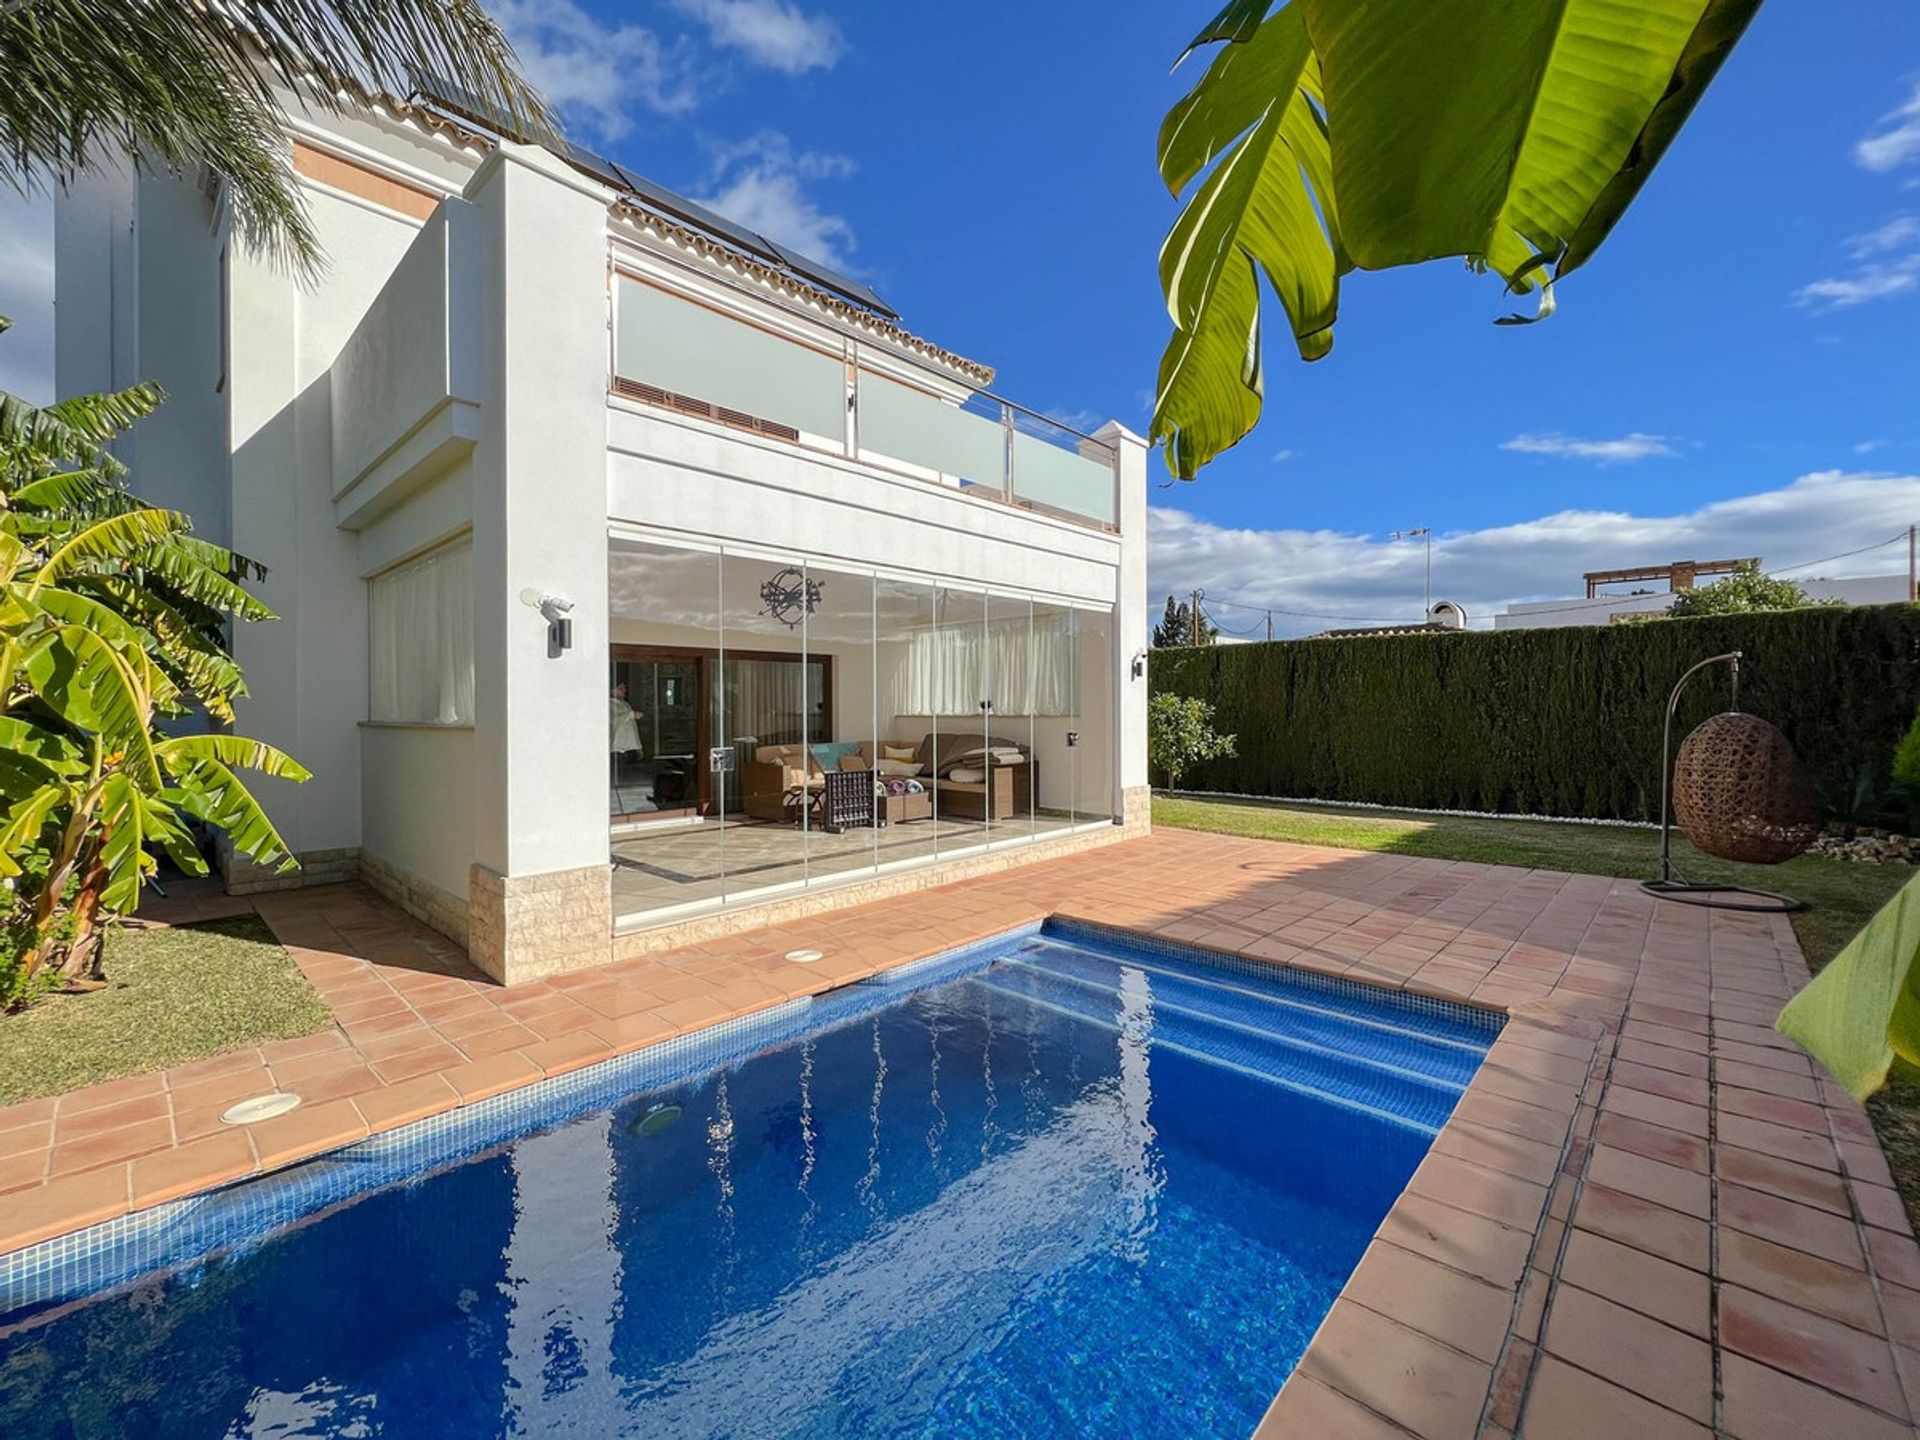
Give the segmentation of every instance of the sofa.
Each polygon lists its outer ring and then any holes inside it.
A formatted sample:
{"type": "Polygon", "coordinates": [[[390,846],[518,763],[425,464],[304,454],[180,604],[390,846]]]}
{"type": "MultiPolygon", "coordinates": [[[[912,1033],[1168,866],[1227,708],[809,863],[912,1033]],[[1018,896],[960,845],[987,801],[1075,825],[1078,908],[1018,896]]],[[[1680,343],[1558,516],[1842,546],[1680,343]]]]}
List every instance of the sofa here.
{"type": "Polygon", "coordinates": [[[868,766],[885,757],[888,751],[912,751],[911,758],[897,763],[913,765],[916,774],[933,789],[939,815],[1000,822],[1030,813],[1034,788],[1034,766],[1029,744],[972,730],[925,735],[918,741],[880,740],[878,749],[866,742],[858,748],[868,766]]]}

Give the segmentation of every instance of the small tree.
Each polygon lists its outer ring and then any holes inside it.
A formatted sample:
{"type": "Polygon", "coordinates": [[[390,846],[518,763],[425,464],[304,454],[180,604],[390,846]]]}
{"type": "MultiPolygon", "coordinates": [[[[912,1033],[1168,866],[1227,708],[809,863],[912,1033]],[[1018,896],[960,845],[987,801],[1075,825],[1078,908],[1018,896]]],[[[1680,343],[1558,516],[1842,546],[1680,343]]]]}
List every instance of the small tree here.
{"type": "Polygon", "coordinates": [[[1180,776],[1197,764],[1217,758],[1232,757],[1236,752],[1236,736],[1217,733],[1213,727],[1214,706],[1197,698],[1160,693],[1149,701],[1149,759],[1165,776],[1168,790],[1177,789],[1180,776]]]}
{"type": "Polygon", "coordinates": [[[1169,594],[1161,622],[1154,627],[1153,643],[1156,648],[1172,648],[1208,644],[1217,636],[1217,630],[1201,612],[1197,631],[1194,622],[1193,608],[1189,602],[1178,602],[1169,594]]]}
{"type": "Polygon", "coordinates": [[[1680,592],[1668,612],[1674,618],[1685,618],[1795,609],[1834,602],[1814,601],[1797,582],[1767,576],[1755,563],[1745,563],[1728,577],[1708,585],[1680,592]]]}

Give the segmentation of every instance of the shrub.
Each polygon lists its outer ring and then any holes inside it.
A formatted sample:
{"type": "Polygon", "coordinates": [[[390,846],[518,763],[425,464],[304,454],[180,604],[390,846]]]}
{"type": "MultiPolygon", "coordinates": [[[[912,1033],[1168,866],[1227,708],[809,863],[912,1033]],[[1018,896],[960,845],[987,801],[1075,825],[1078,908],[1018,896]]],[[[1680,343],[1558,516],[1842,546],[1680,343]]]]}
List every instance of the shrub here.
{"type": "MultiPolygon", "coordinates": [[[[1847,786],[1864,766],[1887,767],[1920,699],[1920,605],[1871,607],[1823,607],[1667,621],[1660,624],[1322,639],[1151,652],[1152,688],[1210,702],[1220,727],[1238,735],[1238,754],[1199,762],[1185,782],[1199,789],[1409,806],[1640,820],[1659,818],[1661,724],[1668,693],[1681,672],[1700,658],[1743,650],[1739,703],[1783,731],[1824,792],[1847,786]]],[[[1724,671],[1697,676],[1677,716],[1676,736],[1730,704],[1724,671]]]]}

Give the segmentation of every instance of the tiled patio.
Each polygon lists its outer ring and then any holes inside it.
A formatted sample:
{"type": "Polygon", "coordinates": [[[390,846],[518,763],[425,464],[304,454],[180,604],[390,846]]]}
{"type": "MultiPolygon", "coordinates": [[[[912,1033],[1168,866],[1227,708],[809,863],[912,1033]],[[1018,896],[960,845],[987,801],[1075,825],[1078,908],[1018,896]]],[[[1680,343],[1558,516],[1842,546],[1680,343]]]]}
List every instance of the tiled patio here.
{"type": "Polygon", "coordinates": [[[256,904],[336,1013],[338,1029],[0,1111],[0,1251],[326,1150],[366,1134],[1056,913],[1508,1010],[1513,1018],[1275,1404],[1261,1434],[1322,1439],[1491,1436],[1867,1440],[1910,1435],[1920,1360],[1920,1251],[1863,1112],[1769,1026],[1806,971],[1785,920],[1657,905],[1630,882],[1165,832],[1152,838],[508,990],[479,979],[447,942],[356,887],[262,896],[256,904]],[[232,1100],[278,1087],[303,1095],[301,1110],[241,1132],[217,1119],[232,1100]],[[803,946],[826,952],[811,966],[782,958],[803,946]]]}

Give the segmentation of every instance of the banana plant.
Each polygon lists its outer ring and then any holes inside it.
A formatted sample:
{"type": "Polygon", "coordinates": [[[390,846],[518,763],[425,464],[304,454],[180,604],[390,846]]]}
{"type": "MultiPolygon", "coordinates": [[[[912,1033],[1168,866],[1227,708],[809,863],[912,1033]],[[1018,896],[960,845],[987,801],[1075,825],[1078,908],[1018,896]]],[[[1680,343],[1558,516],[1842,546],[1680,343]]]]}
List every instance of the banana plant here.
{"type": "Polygon", "coordinates": [[[1160,254],[1160,273],[1174,330],[1162,359],[1150,437],[1163,443],[1170,472],[1186,479],[1253,429],[1262,410],[1261,281],[1272,287],[1303,360],[1330,353],[1342,277],[1356,269],[1377,270],[1454,255],[1498,276],[1513,294],[1540,291],[1534,312],[1495,321],[1521,325],[1553,313],[1553,285],[1591,258],[1649,177],[1761,3],[1757,0],[1377,0],[1231,0],[1187,47],[1220,46],[1207,70],[1164,120],[1157,149],[1160,174],[1175,197],[1192,190],[1160,254]]]}
{"type": "Polygon", "coordinates": [[[223,829],[238,852],[269,867],[290,868],[294,858],[235,770],[298,782],[310,778],[304,767],[271,746],[229,734],[168,734],[162,722],[198,715],[230,723],[245,680],[224,645],[228,620],[267,621],[273,613],[244,587],[260,569],[192,535],[187,516],[142,502],[125,487],[126,471],[107,448],[116,434],[153,411],[164,397],[153,386],[39,407],[0,393],[0,805],[0,876],[24,878],[28,854],[43,857],[32,893],[16,896],[28,931],[20,962],[26,979],[57,957],[70,974],[92,964],[99,918],[133,911],[160,851],[190,875],[207,872],[188,820],[223,829]],[[66,953],[53,955],[56,933],[66,953]]]}

